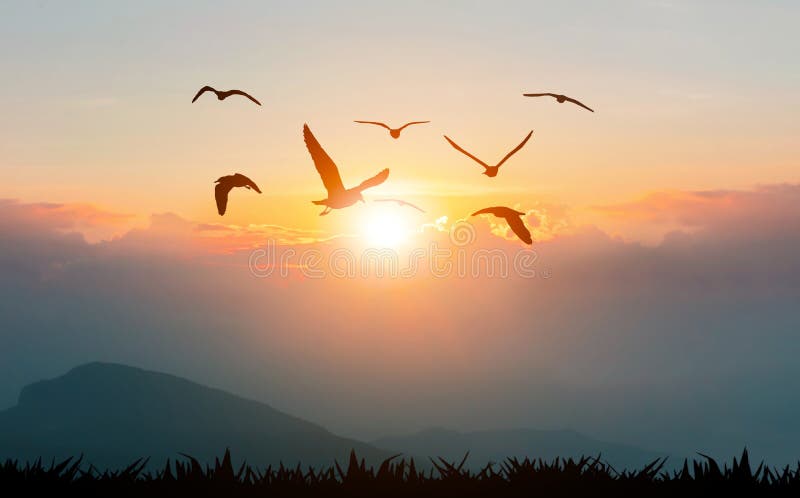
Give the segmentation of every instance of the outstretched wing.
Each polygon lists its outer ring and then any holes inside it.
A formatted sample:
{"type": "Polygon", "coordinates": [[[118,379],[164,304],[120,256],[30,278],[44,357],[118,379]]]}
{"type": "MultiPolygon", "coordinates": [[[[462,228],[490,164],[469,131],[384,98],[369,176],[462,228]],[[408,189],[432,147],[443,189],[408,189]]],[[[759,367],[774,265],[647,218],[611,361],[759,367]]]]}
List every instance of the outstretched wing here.
{"type": "Polygon", "coordinates": [[[509,225],[511,229],[521,240],[527,244],[532,244],[532,240],[531,233],[525,225],[520,216],[516,215],[512,215],[505,218],[509,225]]]}
{"type": "Polygon", "coordinates": [[[237,172],[235,176],[239,179],[236,186],[242,186],[246,187],[251,188],[260,194],[262,193],[257,184],[248,177],[237,172]]]}
{"type": "Polygon", "coordinates": [[[230,95],[239,95],[243,96],[247,98],[256,104],[260,106],[261,106],[261,103],[253,97],[247,93],[243,91],[234,89],[227,92],[230,95]]]}
{"type": "Polygon", "coordinates": [[[552,93],[524,93],[523,96],[530,97],[537,97],[548,96],[556,98],[557,96],[556,94],[552,93]]]}
{"type": "Polygon", "coordinates": [[[420,212],[425,213],[425,211],[419,207],[409,202],[399,199],[376,199],[373,201],[378,202],[394,202],[402,206],[404,206],[402,205],[408,206],[420,211],[420,212]]]}
{"type": "Polygon", "coordinates": [[[218,210],[220,216],[224,215],[226,211],[228,200],[228,195],[229,191],[233,188],[230,183],[220,179],[218,184],[215,187],[215,198],[218,210]]]}
{"type": "Polygon", "coordinates": [[[413,122],[409,122],[399,128],[398,127],[398,131],[401,131],[407,127],[411,125],[419,124],[423,124],[430,123],[430,121],[411,121],[413,122]]]}
{"type": "Polygon", "coordinates": [[[506,155],[497,165],[498,168],[505,162],[513,155],[521,149],[527,142],[531,137],[533,133],[533,129],[530,132],[521,143],[506,155]]]}
{"type": "Polygon", "coordinates": [[[525,213],[502,206],[495,206],[482,209],[473,213],[472,216],[483,214],[491,214],[497,217],[504,218],[507,222],[514,233],[524,242],[528,244],[532,244],[532,238],[530,232],[524,224],[521,218],[525,213]]]}
{"type": "Polygon", "coordinates": [[[482,209],[471,214],[471,216],[474,216],[482,214],[491,214],[495,216],[502,217],[505,215],[505,210],[509,209],[504,207],[498,206],[490,207],[482,209]]]}
{"type": "Polygon", "coordinates": [[[360,192],[368,188],[374,187],[381,184],[386,181],[389,175],[389,170],[390,169],[386,168],[376,175],[362,182],[356,187],[352,190],[356,190],[360,192]]]}
{"type": "Polygon", "coordinates": [[[391,128],[387,125],[386,124],[381,122],[369,121],[356,120],[353,122],[363,124],[371,124],[380,126],[386,128],[387,130],[391,130],[391,128]]]}
{"type": "Polygon", "coordinates": [[[303,133],[305,143],[324,185],[330,196],[341,192],[345,190],[337,166],[323,149],[306,124],[304,124],[303,133]]]}
{"type": "Polygon", "coordinates": [[[574,99],[570,97],[565,96],[566,100],[584,108],[592,112],[594,112],[594,110],[585,105],[576,99],[574,99]]]}
{"type": "Polygon", "coordinates": [[[479,159],[462,148],[453,141],[448,137],[445,134],[444,137],[455,149],[469,157],[480,164],[486,168],[491,168],[486,163],[479,159]]]}
{"type": "Polygon", "coordinates": [[[210,86],[204,86],[198,91],[192,100],[192,104],[193,103],[204,93],[208,91],[216,92],[216,90],[210,86]]]}

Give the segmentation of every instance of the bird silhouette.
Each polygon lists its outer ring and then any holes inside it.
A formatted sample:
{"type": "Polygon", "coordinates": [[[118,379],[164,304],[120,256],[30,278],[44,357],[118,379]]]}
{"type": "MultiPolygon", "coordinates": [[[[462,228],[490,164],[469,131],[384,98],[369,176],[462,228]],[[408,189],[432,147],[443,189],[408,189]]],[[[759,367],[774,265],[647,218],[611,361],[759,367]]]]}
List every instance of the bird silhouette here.
{"type": "Polygon", "coordinates": [[[394,202],[401,206],[408,206],[420,211],[420,212],[425,213],[425,211],[419,207],[413,204],[403,200],[399,199],[375,199],[374,202],[394,202]]]}
{"type": "Polygon", "coordinates": [[[224,215],[227,209],[228,197],[229,191],[235,187],[244,187],[248,189],[252,189],[261,194],[259,187],[250,179],[244,175],[238,173],[221,177],[215,181],[215,196],[218,212],[220,216],[224,215]]]}
{"type": "Polygon", "coordinates": [[[313,204],[326,206],[319,216],[326,215],[333,209],[341,209],[352,205],[359,201],[365,202],[362,195],[363,190],[376,186],[384,182],[389,177],[389,169],[384,169],[376,175],[364,181],[356,187],[349,189],[345,189],[338,168],[321,146],[310,130],[307,124],[304,124],[303,133],[305,143],[328,194],[328,198],[318,201],[312,201],[313,204]]]}
{"type": "Polygon", "coordinates": [[[203,94],[208,91],[215,93],[217,97],[217,99],[221,101],[232,95],[242,95],[261,107],[261,103],[253,97],[245,92],[236,89],[225,91],[219,91],[210,86],[203,86],[197,93],[192,100],[192,104],[203,94]]]}
{"type": "Polygon", "coordinates": [[[367,124],[371,124],[380,126],[386,128],[389,132],[392,138],[398,139],[402,130],[411,125],[417,124],[421,124],[430,123],[430,121],[415,121],[409,122],[402,126],[398,128],[392,128],[385,124],[385,123],[373,121],[366,121],[354,120],[355,123],[367,124]]]}
{"type": "Polygon", "coordinates": [[[491,214],[497,217],[504,218],[507,222],[512,230],[521,240],[527,244],[532,244],[532,239],[531,234],[525,225],[521,217],[525,215],[525,213],[507,207],[498,206],[481,209],[470,216],[474,216],[482,214],[491,214]]]}
{"type": "Polygon", "coordinates": [[[551,93],[527,93],[522,96],[531,97],[537,97],[548,96],[552,97],[556,99],[558,103],[563,103],[567,101],[582,107],[594,113],[594,110],[585,105],[581,102],[577,100],[567,96],[559,94],[551,93]]]}
{"type": "Polygon", "coordinates": [[[485,168],[484,174],[490,177],[494,177],[498,174],[500,166],[506,162],[507,160],[524,146],[533,134],[532,130],[523,140],[520,144],[511,151],[498,163],[494,166],[490,166],[483,161],[479,159],[459,146],[455,142],[445,135],[444,137],[454,148],[477,162],[485,168]]]}

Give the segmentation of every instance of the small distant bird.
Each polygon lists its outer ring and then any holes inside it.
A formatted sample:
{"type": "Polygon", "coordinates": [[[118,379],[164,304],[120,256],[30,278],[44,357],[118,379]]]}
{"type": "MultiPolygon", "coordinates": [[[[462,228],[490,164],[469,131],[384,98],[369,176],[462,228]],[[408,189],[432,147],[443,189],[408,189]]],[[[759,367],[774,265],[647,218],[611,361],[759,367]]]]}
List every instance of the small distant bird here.
{"type": "Polygon", "coordinates": [[[402,130],[411,125],[417,124],[421,124],[430,123],[430,121],[413,121],[406,124],[398,128],[392,128],[385,124],[386,123],[371,121],[364,121],[356,120],[355,123],[367,124],[371,124],[380,126],[386,128],[389,132],[392,138],[398,139],[402,130]]]}
{"type": "Polygon", "coordinates": [[[356,187],[349,189],[345,189],[337,166],[323,149],[306,124],[304,124],[303,133],[305,143],[317,170],[328,193],[328,198],[318,201],[312,201],[313,204],[326,206],[319,216],[326,215],[333,209],[339,209],[350,206],[359,201],[365,202],[362,195],[363,190],[379,185],[389,177],[389,169],[384,169],[376,175],[364,181],[356,187]]]}
{"type": "Polygon", "coordinates": [[[245,92],[236,89],[225,91],[219,91],[210,86],[205,86],[200,89],[192,100],[192,104],[203,94],[208,91],[210,91],[216,94],[217,98],[221,101],[232,95],[242,95],[261,107],[261,103],[253,97],[245,92]]]}
{"type": "Polygon", "coordinates": [[[517,147],[510,152],[495,166],[490,166],[465,150],[458,145],[448,137],[445,135],[444,137],[455,149],[469,157],[483,166],[486,170],[482,173],[490,177],[495,177],[498,173],[500,166],[524,146],[531,137],[534,131],[531,131],[517,147]]]}
{"type": "Polygon", "coordinates": [[[563,103],[566,101],[573,103],[586,109],[594,113],[594,110],[585,105],[581,102],[577,100],[564,95],[552,93],[527,93],[522,96],[531,97],[537,97],[548,96],[552,97],[556,99],[558,103],[563,103]]]}
{"type": "Polygon", "coordinates": [[[470,216],[474,216],[482,214],[491,214],[497,217],[504,218],[507,222],[514,233],[525,243],[531,245],[532,243],[532,239],[531,234],[524,224],[521,217],[526,213],[517,211],[507,207],[498,206],[478,210],[470,216]]]}
{"type": "Polygon", "coordinates": [[[221,216],[225,214],[228,201],[228,195],[231,189],[235,187],[244,187],[248,189],[252,189],[261,194],[261,191],[257,185],[250,179],[242,174],[236,173],[236,174],[221,177],[213,183],[217,184],[215,187],[215,197],[219,215],[221,216]]]}
{"type": "Polygon", "coordinates": [[[408,206],[418,210],[423,213],[425,213],[425,211],[417,206],[413,204],[403,200],[399,199],[375,199],[374,202],[394,202],[401,206],[408,206]]]}

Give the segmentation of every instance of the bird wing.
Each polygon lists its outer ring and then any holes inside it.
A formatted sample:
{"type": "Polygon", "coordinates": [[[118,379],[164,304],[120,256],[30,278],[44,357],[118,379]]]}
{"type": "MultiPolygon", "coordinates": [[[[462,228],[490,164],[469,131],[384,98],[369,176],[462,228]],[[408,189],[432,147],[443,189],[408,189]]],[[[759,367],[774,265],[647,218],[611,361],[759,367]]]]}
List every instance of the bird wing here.
{"type": "Polygon", "coordinates": [[[529,134],[524,138],[522,142],[505,156],[497,165],[498,168],[505,162],[513,155],[521,149],[527,142],[531,137],[533,133],[532,129],[529,134]]]}
{"type": "Polygon", "coordinates": [[[524,242],[529,245],[532,244],[532,240],[531,233],[525,225],[521,217],[517,215],[512,215],[505,218],[513,232],[524,242]]]}
{"type": "Polygon", "coordinates": [[[450,144],[452,146],[457,150],[469,157],[480,164],[486,168],[491,168],[486,163],[476,157],[465,150],[459,146],[453,141],[445,135],[444,137],[450,144]]]}
{"type": "Polygon", "coordinates": [[[423,213],[425,213],[425,211],[419,207],[409,202],[399,199],[376,199],[373,201],[378,202],[395,202],[402,206],[403,205],[411,207],[418,210],[423,213]]]}
{"type": "Polygon", "coordinates": [[[240,177],[243,183],[243,186],[249,187],[251,188],[260,194],[261,193],[262,193],[257,184],[248,177],[239,173],[235,174],[240,177]]]}
{"type": "Polygon", "coordinates": [[[228,193],[233,187],[230,183],[220,179],[215,187],[215,198],[218,210],[219,215],[221,216],[225,214],[228,200],[228,193]]]}
{"type": "Polygon", "coordinates": [[[399,128],[398,127],[398,131],[401,131],[407,127],[411,125],[417,124],[421,124],[430,123],[430,121],[411,121],[413,122],[409,122],[399,128]]]}
{"type": "Polygon", "coordinates": [[[234,89],[227,92],[230,95],[239,95],[243,96],[247,98],[261,107],[261,103],[253,97],[247,93],[243,91],[234,89]]]}
{"type": "Polygon", "coordinates": [[[566,100],[584,108],[592,112],[594,112],[594,110],[585,105],[581,102],[576,99],[574,99],[570,97],[565,96],[566,100]]]}
{"type": "Polygon", "coordinates": [[[389,170],[390,169],[386,168],[379,173],[372,177],[362,182],[356,187],[352,190],[356,190],[360,192],[364,190],[381,184],[386,181],[389,175],[389,170]]]}
{"type": "Polygon", "coordinates": [[[523,96],[530,97],[540,97],[544,96],[557,97],[557,95],[553,93],[524,93],[523,96]]]}
{"type": "Polygon", "coordinates": [[[336,165],[324,150],[312,133],[307,124],[304,124],[303,131],[304,140],[307,148],[313,160],[315,166],[329,195],[336,194],[345,190],[340,174],[336,165]]]}
{"type": "Polygon", "coordinates": [[[509,209],[504,207],[498,206],[494,207],[490,207],[482,209],[471,214],[471,216],[474,216],[482,214],[491,214],[502,218],[505,214],[498,214],[503,212],[503,210],[509,209]]]}
{"type": "Polygon", "coordinates": [[[216,92],[216,90],[210,86],[203,86],[197,93],[192,100],[192,104],[193,103],[204,93],[208,91],[216,92]]]}
{"type": "Polygon", "coordinates": [[[391,128],[387,125],[386,124],[381,122],[369,121],[355,120],[354,122],[362,124],[371,124],[380,126],[386,128],[387,130],[391,130],[391,128]]]}

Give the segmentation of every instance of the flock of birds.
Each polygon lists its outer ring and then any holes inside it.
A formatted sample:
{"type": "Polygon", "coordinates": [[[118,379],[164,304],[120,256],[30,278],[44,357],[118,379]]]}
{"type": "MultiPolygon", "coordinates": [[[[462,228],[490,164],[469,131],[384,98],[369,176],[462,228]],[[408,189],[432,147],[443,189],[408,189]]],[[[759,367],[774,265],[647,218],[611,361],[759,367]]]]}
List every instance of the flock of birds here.
{"type": "MultiPolygon", "coordinates": [[[[322,147],[308,126],[304,123],[303,130],[304,141],[327,192],[327,198],[312,202],[312,204],[326,206],[319,216],[327,215],[331,210],[349,207],[360,201],[365,202],[362,193],[366,189],[379,185],[386,181],[389,175],[388,168],[350,188],[344,186],[338,167],[322,147]]],[[[244,175],[237,173],[232,175],[224,176],[215,181],[215,198],[219,215],[224,215],[227,209],[229,192],[234,188],[241,187],[261,193],[256,183],[244,175]]],[[[525,213],[503,206],[494,206],[475,211],[471,216],[490,214],[504,219],[518,238],[528,245],[532,244],[532,236],[522,219],[525,213]]],[[[531,130],[524,139],[495,165],[490,165],[462,148],[446,135],[444,137],[451,146],[477,163],[484,168],[483,174],[489,177],[496,177],[500,167],[524,146],[533,135],[531,130]]],[[[206,92],[213,92],[220,102],[233,95],[241,96],[260,106],[260,102],[246,92],[234,89],[225,91],[217,90],[210,86],[203,86],[192,99],[192,104],[206,92]]],[[[355,123],[376,125],[387,129],[392,138],[399,139],[401,132],[408,126],[428,123],[431,121],[411,121],[395,129],[382,122],[356,120],[355,123]]],[[[525,93],[525,97],[552,97],[559,103],[569,102],[592,112],[595,111],[576,99],[561,94],[549,93],[525,93]]],[[[378,202],[394,202],[401,206],[409,206],[424,213],[425,211],[413,204],[400,199],[377,199],[378,202]]]]}

